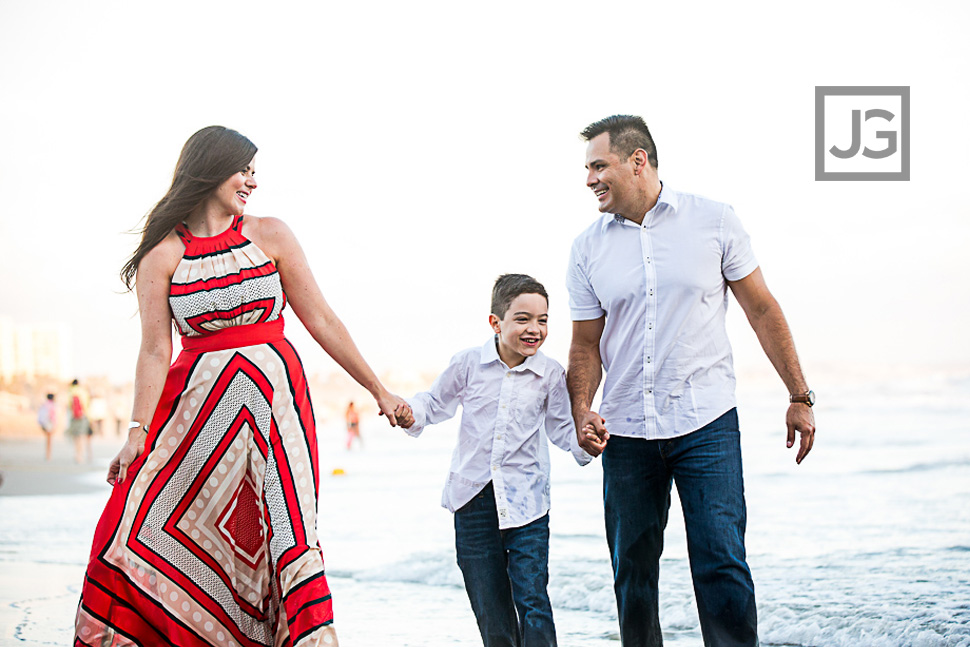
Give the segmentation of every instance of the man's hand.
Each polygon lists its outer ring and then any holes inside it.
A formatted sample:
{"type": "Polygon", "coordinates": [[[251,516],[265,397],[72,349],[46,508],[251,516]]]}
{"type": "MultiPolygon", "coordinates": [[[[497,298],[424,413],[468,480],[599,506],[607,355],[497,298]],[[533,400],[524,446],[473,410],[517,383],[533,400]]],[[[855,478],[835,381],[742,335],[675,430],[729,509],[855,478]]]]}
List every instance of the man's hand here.
{"type": "Polygon", "coordinates": [[[609,433],[604,425],[605,421],[598,413],[591,411],[587,411],[575,417],[578,440],[580,447],[593,457],[599,456],[605,448],[609,437],[609,433]]]}
{"type": "Polygon", "coordinates": [[[791,403],[786,415],[787,435],[787,447],[790,448],[794,446],[796,430],[800,435],[800,445],[795,462],[799,465],[812,449],[814,443],[815,429],[815,422],[812,407],[804,403],[791,403]]]}

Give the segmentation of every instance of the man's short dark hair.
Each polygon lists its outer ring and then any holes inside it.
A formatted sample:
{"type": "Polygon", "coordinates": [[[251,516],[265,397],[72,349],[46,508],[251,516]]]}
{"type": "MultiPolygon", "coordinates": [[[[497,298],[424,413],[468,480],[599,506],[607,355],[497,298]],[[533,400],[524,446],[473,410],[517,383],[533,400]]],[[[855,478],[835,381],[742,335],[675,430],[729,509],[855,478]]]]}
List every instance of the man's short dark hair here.
{"type": "Polygon", "coordinates": [[[658,169],[658,158],[655,144],[646,124],[641,117],[628,115],[613,115],[592,123],[579,134],[587,142],[604,133],[609,133],[610,149],[623,160],[628,159],[636,149],[643,149],[647,154],[648,160],[654,169],[658,169]]]}
{"type": "Polygon", "coordinates": [[[517,297],[523,294],[538,294],[544,297],[548,303],[548,295],[543,285],[535,279],[530,276],[522,274],[505,274],[498,277],[493,287],[491,303],[491,313],[503,320],[512,301],[517,297]]]}

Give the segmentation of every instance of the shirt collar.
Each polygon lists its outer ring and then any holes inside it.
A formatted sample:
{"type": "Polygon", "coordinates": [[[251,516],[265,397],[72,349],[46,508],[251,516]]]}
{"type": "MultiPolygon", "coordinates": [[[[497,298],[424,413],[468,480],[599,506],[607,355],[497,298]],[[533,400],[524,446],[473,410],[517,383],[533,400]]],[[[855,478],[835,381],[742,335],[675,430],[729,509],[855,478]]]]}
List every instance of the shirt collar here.
{"type": "MultiPolygon", "coordinates": [[[[508,370],[515,371],[520,371],[529,370],[540,377],[544,376],[546,365],[546,357],[538,350],[534,356],[526,357],[523,363],[508,370]]],[[[505,366],[498,353],[496,342],[496,337],[492,335],[482,347],[481,351],[480,362],[483,366],[494,362],[498,362],[505,366]]]]}
{"type": "MultiPolygon", "coordinates": [[[[649,211],[658,212],[657,206],[662,204],[668,206],[675,211],[678,209],[679,203],[677,194],[674,190],[665,188],[661,181],[661,193],[658,195],[657,204],[649,211]]],[[[634,222],[629,220],[618,214],[612,214],[612,219],[607,219],[607,224],[611,221],[621,224],[627,223],[629,225],[638,227],[643,225],[638,225],[634,222]]],[[[648,212],[644,219],[644,223],[646,222],[650,212],[648,212]]]]}

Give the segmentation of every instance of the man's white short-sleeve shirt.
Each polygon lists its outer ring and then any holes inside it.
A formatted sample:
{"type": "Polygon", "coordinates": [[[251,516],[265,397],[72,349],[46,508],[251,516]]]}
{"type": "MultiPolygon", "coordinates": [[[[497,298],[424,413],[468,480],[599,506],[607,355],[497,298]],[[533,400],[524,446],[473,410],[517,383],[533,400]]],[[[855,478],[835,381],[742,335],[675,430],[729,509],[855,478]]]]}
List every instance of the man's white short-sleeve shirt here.
{"type": "Polygon", "coordinates": [[[742,280],[758,267],[749,238],[730,205],[663,187],[657,203],[646,215],[642,224],[606,213],[577,237],[571,249],[567,278],[572,319],[578,321],[606,318],[599,349],[606,373],[601,414],[611,435],[656,439],[673,438],[699,429],[735,406],[735,374],[725,321],[728,299],[726,281],[742,280]]]}

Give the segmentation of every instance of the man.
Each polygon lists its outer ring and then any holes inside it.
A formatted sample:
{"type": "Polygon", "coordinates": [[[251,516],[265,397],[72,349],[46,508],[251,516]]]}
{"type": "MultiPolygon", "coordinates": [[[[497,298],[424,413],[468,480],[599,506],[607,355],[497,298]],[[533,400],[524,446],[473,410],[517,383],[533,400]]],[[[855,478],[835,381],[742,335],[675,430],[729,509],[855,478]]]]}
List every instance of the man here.
{"type": "Polygon", "coordinates": [[[684,514],[692,576],[705,645],[758,645],[754,586],[745,559],[744,536],[746,520],[731,348],[726,334],[725,315],[730,287],[791,395],[786,421],[789,448],[801,434],[796,460],[799,464],[813,447],[814,431],[813,398],[801,371],[790,332],[781,309],[767,288],[743,228],[730,206],[674,190],[659,182],[656,148],[645,123],[637,116],[611,116],[585,128],[587,181],[604,215],[577,237],[573,244],[567,276],[573,325],[567,382],[581,446],[594,456],[603,442],[604,500],[607,537],[611,554],[622,644],[626,647],[663,645],[658,614],[658,575],[672,482],[676,482],[684,514]],[[607,373],[600,413],[590,410],[602,376],[601,365],[607,373]]]}

